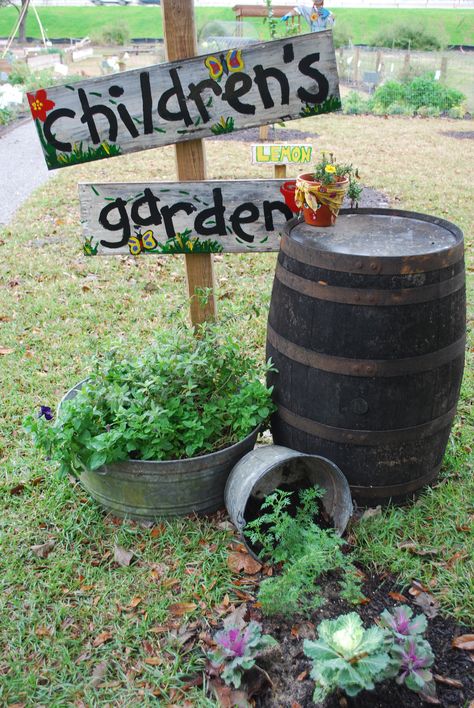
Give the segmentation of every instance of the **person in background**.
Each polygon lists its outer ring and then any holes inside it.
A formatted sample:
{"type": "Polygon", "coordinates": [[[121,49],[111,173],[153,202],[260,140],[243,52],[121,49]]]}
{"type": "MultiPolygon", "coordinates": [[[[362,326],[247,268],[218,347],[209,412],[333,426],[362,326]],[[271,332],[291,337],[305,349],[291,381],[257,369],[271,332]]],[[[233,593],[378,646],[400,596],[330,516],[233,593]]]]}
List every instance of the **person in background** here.
{"type": "Polygon", "coordinates": [[[281,18],[282,21],[286,21],[296,13],[304,17],[309,25],[311,33],[333,28],[335,20],[333,13],[324,8],[324,0],[314,0],[312,6],[304,5],[300,4],[295,6],[292,11],[288,13],[281,18]]]}

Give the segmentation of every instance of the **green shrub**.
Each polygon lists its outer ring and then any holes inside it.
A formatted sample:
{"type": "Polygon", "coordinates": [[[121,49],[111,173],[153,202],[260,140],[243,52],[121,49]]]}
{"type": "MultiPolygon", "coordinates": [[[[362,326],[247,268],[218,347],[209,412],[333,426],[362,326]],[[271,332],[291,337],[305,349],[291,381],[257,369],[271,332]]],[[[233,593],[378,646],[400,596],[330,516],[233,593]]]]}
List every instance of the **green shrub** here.
{"type": "Polygon", "coordinates": [[[460,104],[465,100],[465,96],[460,92],[454,89],[450,89],[434,79],[434,73],[430,72],[412,80],[406,87],[406,92],[405,99],[416,111],[422,106],[431,106],[437,108],[441,111],[446,111],[460,104]]]}
{"type": "Polygon", "coordinates": [[[442,49],[443,43],[440,37],[432,34],[424,28],[422,24],[418,24],[414,25],[410,24],[398,23],[399,24],[389,25],[378,33],[373,40],[373,45],[377,46],[404,49],[432,51],[442,49]]]}
{"type": "Polygon", "coordinates": [[[350,114],[357,115],[369,113],[372,111],[373,105],[373,99],[365,99],[361,94],[356,91],[351,91],[343,100],[343,112],[346,114],[350,114]]]}
{"type": "Polygon", "coordinates": [[[333,32],[333,37],[334,45],[336,48],[352,46],[353,42],[353,36],[349,27],[343,23],[338,22],[334,27],[333,32]]]}
{"type": "Polygon", "coordinates": [[[390,115],[408,115],[412,116],[414,112],[412,107],[402,102],[394,102],[385,109],[384,113],[390,115]]]}
{"type": "Polygon", "coordinates": [[[119,21],[106,27],[92,37],[94,41],[100,44],[110,46],[122,46],[126,44],[130,41],[130,30],[128,24],[122,21],[119,21]]]}
{"type": "Polygon", "coordinates": [[[7,125],[15,118],[17,114],[14,110],[6,108],[0,108],[0,126],[7,125]]]}
{"type": "Polygon", "coordinates": [[[386,110],[391,104],[402,102],[400,103],[404,103],[406,98],[406,86],[398,82],[391,80],[377,87],[374,93],[373,99],[374,105],[386,110]]]}

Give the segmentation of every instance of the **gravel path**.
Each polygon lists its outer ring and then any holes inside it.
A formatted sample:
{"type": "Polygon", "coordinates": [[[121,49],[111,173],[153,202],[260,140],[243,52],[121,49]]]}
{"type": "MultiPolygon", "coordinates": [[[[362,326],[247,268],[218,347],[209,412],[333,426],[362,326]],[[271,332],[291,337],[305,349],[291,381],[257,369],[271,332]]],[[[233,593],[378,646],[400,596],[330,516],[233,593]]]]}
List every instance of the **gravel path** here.
{"type": "Polygon", "coordinates": [[[16,211],[35,189],[47,181],[53,175],[47,169],[33,121],[29,120],[0,134],[0,225],[7,225],[16,211]]]}

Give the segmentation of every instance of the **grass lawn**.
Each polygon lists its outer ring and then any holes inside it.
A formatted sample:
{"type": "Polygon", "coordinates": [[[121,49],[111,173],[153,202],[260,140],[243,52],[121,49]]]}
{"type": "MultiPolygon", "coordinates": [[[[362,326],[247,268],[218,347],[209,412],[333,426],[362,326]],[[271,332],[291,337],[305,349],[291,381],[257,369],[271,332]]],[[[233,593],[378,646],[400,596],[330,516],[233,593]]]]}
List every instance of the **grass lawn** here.
{"type": "MultiPolygon", "coordinates": [[[[233,575],[226,562],[230,538],[217,517],[177,520],[146,528],[106,516],[71,479],[57,477],[54,467],[32,449],[31,441],[20,425],[25,415],[42,404],[54,406],[65,390],[86,376],[94,355],[126,339],[131,350],[137,349],[157,331],[186,312],[183,258],[179,256],[86,258],[82,255],[77,190],[78,181],[132,181],[175,178],[173,148],[168,147],[61,170],[20,209],[12,225],[0,232],[0,381],[2,396],[0,507],[0,704],[32,706],[215,706],[198,680],[205,665],[197,637],[213,629],[230,604],[253,592],[250,578],[233,575]],[[134,553],[134,562],[126,568],[113,561],[116,545],[134,553]],[[37,556],[31,547],[51,541],[55,543],[46,559],[37,556]]],[[[403,587],[415,579],[426,584],[441,603],[441,611],[467,623],[474,614],[473,507],[474,491],[473,341],[471,335],[461,401],[441,477],[414,505],[385,510],[382,515],[358,525],[352,532],[356,556],[367,568],[398,573],[403,587]],[[400,545],[412,541],[427,555],[416,555],[400,545]]],[[[335,150],[336,158],[356,163],[366,184],[387,193],[394,207],[423,211],[454,221],[465,231],[469,292],[469,323],[472,331],[474,203],[469,197],[469,168],[474,162],[472,124],[468,121],[330,115],[293,122],[288,127],[313,131],[316,148],[335,150]]],[[[266,321],[276,254],[215,256],[219,316],[249,347],[264,356],[266,321]]],[[[208,178],[270,177],[269,167],[251,165],[249,143],[207,141],[208,178]]]]}
{"type": "MultiPolygon", "coordinates": [[[[439,36],[448,44],[472,44],[474,33],[474,12],[467,10],[457,10],[453,12],[449,10],[399,9],[340,9],[335,10],[337,21],[346,28],[355,43],[368,43],[383,27],[393,23],[409,23],[424,27],[426,31],[439,36]]],[[[120,21],[126,22],[132,38],[161,38],[163,34],[161,8],[155,6],[149,7],[112,7],[82,7],[40,8],[41,19],[49,38],[79,38],[96,35],[104,26],[115,24],[120,21]]],[[[206,23],[212,20],[234,21],[235,17],[231,8],[216,7],[196,8],[196,19],[198,30],[206,23]]],[[[17,14],[13,8],[8,7],[0,9],[0,37],[7,37],[12,30],[17,14]]],[[[30,12],[27,19],[26,35],[38,39],[42,37],[34,14],[30,12]]],[[[246,21],[254,23],[262,39],[269,39],[268,30],[262,19],[246,21]]]]}

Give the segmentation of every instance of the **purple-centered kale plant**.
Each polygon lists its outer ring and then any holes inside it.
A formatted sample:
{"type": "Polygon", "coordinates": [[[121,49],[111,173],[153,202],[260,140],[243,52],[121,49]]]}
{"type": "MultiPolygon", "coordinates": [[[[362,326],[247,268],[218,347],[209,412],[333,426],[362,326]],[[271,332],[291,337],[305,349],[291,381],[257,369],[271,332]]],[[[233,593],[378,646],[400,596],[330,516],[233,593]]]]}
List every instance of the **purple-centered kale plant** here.
{"type": "Polygon", "coordinates": [[[396,642],[403,642],[408,638],[413,637],[417,637],[425,632],[427,627],[427,618],[422,614],[413,618],[413,612],[411,608],[404,605],[395,608],[392,612],[385,610],[380,616],[380,625],[389,630],[393,635],[396,642]]]}
{"type": "Polygon", "coordinates": [[[262,635],[261,625],[256,622],[251,622],[244,628],[232,627],[218,631],[214,637],[217,647],[215,651],[209,653],[209,658],[214,667],[224,666],[221,676],[227,685],[233,684],[236,689],[240,687],[243,672],[255,666],[257,654],[267,647],[277,644],[276,640],[270,635],[262,635]]]}
{"type": "Polygon", "coordinates": [[[402,643],[394,642],[390,654],[392,658],[400,664],[400,672],[396,679],[398,684],[403,684],[412,691],[424,693],[426,695],[435,695],[435,686],[432,673],[429,669],[434,661],[434,656],[430,645],[427,641],[418,637],[407,639],[402,643]]]}

